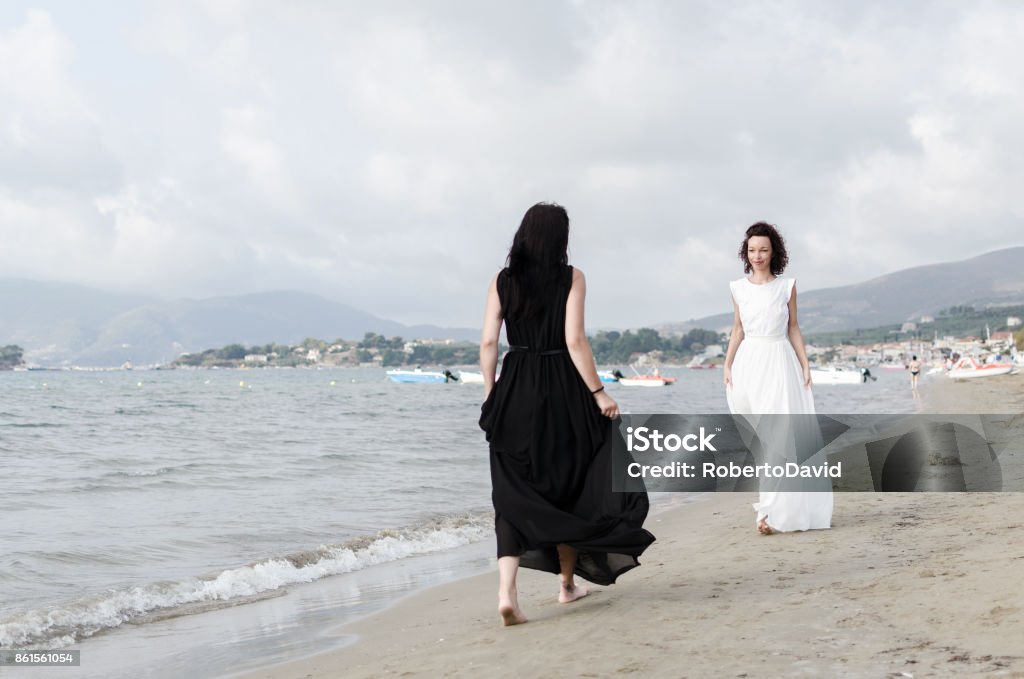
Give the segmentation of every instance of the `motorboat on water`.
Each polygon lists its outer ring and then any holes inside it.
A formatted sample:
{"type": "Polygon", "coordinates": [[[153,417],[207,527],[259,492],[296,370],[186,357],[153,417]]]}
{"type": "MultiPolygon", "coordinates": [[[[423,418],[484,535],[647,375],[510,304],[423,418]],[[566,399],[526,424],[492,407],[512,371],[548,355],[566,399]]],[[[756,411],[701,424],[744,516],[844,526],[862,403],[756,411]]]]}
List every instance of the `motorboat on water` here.
{"type": "Polygon", "coordinates": [[[596,372],[598,375],[602,383],[618,383],[624,376],[618,369],[611,371],[605,370],[596,372]]]}
{"type": "Polygon", "coordinates": [[[832,385],[861,384],[866,382],[869,378],[873,379],[868,369],[852,367],[832,365],[810,369],[812,384],[817,385],[832,385]]]}
{"type": "Polygon", "coordinates": [[[438,371],[425,371],[419,368],[413,370],[395,369],[386,371],[386,375],[391,381],[403,383],[445,383],[453,381],[456,382],[460,379],[448,370],[438,371]]]}
{"type": "Polygon", "coordinates": [[[480,372],[460,370],[458,377],[463,384],[483,384],[484,382],[483,374],[480,372]]]}
{"type": "Polygon", "coordinates": [[[624,386],[655,387],[662,387],[672,383],[659,376],[651,375],[641,375],[633,377],[620,379],[619,383],[624,386]]]}
{"type": "Polygon", "coordinates": [[[630,377],[619,375],[619,384],[626,386],[655,387],[667,386],[675,383],[677,378],[661,375],[659,366],[651,360],[647,365],[650,365],[649,372],[641,374],[637,368],[640,363],[629,366],[634,371],[634,376],[630,377]]]}
{"type": "Polygon", "coordinates": [[[664,376],[657,373],[637,375],[631,377],[623,377],[619,379],[619,384],[626,386],[651,387],[658,387],[667,386],[675,383],[677,378],[664,376]]]}
{"type": "Polygon", "coordinates": [[[973,357],[968,356],[960,359],[947,373],[950,378],[955,379],[969,379],[1010,374],[1014,374],[1020,371],[1013,364],[1009,363],[999,363],[983,364],[973,357]]]}

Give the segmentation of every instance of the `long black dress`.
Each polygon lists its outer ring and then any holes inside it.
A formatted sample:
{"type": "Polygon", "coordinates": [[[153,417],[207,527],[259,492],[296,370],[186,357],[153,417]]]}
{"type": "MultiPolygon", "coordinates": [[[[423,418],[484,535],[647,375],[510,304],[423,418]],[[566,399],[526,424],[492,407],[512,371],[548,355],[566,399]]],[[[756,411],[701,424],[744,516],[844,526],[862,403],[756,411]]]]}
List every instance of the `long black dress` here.
{"type": "MultiPolygon", "coordinates": [[[[565,348],[565,308],[572,280],[572,267],[567,267],[546,298],[551,301],[537,317],[521,321],[505,319],[508,340],[513,349],[504,357],[498,382],[481,408],[480,424],[489,443],[498,556],[521,556],[520,566],[556,573],[560,571],[556,545],[562,542],[579,550],[575,574],[600,586],[614,583],[619,575],[639,565],[637,558],[656,538],[642,527],[650,506],[646,493],[612,493],[611,464],[612,422],[602,414],[565,348]]],[[[512,282],[506,268],[497,277],[497,289],[504,310],[512,282]]]]}

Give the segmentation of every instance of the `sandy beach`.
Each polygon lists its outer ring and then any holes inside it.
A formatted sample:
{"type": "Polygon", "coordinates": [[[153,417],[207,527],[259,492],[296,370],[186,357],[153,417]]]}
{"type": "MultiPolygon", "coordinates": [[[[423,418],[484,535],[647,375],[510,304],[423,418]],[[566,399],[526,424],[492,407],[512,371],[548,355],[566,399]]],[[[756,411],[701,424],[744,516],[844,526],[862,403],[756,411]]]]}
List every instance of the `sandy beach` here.
{"type": "Polygon", "coordinates": [[[922,385],[921,392],[925,411],[933,413],[1003,413],[1020,414],[1024,413],[1024,374],[955,381],[939,376],[922,385]]]}
{"type": "MultiPolygon", "coordinates": [[[[659,540],[645,553],[642,566],[575,604],[558,604],[556,576],[524,570],[519,577],[520,600],[530,623],[512,628],[501,628],[496,611],[497,572],[465,579],[411,595],[381,613],[327,633],[342,636],[358,635],[358,641],[334,651],[241,675],[250,679],[409,676],[438,677],[514,676],[533,677],[600,677],[624,675],[662,677],[929,677],[962,676],[1024,677],[1024,493],[836,493],[832,530],[759,537],[754,528],[753,493],[708,495],[698,502],[652,516],[647,525],[659,540]]],[[[923,389],[927,411],[940,412],[1009,412],[1023,403],[1024,379],[1019,376],[960,385],[937,381],[923,389]]]]}

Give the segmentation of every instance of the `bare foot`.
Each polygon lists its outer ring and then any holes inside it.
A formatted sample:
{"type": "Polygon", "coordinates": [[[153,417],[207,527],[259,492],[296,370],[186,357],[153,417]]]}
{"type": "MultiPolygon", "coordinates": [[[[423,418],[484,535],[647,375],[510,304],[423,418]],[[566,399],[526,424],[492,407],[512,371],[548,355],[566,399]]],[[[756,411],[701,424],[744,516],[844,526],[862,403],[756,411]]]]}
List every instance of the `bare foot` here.
{"type": "Polygon", "coordinates": [[[567,585],[565,583],[561,583],[559,596],[558,599],[560,603],[570,603],[586,596],[589,594],[589,590],[585,586],[574,584],[575,583],[567,585]]]}
{"type": "Polygon", "coordinates": [[[504,626],[511,626],[526,623],[528,620],[519,608],[517,602],[510,598],[499,597],[499,615],[501,616],[504,626]]]}
{"type": "Polygon", "coordinates": [[[763,535],[772,535],[775,531],[768,525],[766,516],[758,522],[757,526],[757,530],[763,535]]]}

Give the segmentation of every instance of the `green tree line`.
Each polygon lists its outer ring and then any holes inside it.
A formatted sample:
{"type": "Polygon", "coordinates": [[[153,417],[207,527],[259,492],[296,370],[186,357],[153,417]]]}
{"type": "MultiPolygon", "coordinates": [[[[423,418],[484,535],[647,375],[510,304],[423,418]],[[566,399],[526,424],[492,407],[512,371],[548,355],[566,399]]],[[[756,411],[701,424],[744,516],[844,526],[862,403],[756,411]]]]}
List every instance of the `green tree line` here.
{"type": "MultiPolygon", "coordinates": [[[[312,348],[320,351],[322,361],[328,353],[343,353],[336,364],[351,365],[379,361],[385,367],[428,365],[473,365],[479,361],[479,345],[474,343],[428,344],[414,343],[410,350],[406,351],[406,340],[399,336],[389,338],[377,333],[369,332],[358,342],[338,340],[332,343],[310,337],[296,347],[274,343],[247,347],[241,344],[231,344],[221,348],[183,355],[174,362],[174,366],[209,367],[232,367],[242,364],[246,355],[268,355],[267,366],[294,366],[311,364],[307,354],[312,348]]],[[[663,360],[682,360],[703,352],[707,345],[724,343],[724,338],[714,331],[694,329],[679,337],[662,336],[654,329],[642,328],[636,331],[601,331],[590,337],[595,359],[600,364],[628,363],[633,354],[659,351],[663,360]]]]}
{"type": "Polygon", "coordinates": [[[7,345],[0,348],[0,369],[8,370],[13,368],[22,364],[23,349],[19,346],[15,345],[7,345]]]}
{"type": "Polygon", "coordinates": [[[682,336],[663,336],[652,328],[641,328],[636,331],[604,331],[596,333],[590,340],[596,362],[600,364],[626,363],[633,354],[660,351],[663,359],[671,361],[680,361],[702,353],[708,345],[725,343],[724,337],[716,332],[700,328],[692,329],[682,336]]]}
{"type": "Polygon", "coordinates": [[[934,321],[926,323],[916,322],[916,330],[901,332],[901,324],[889,324],[872,328],[864,328],[852,330],[821,332],[804,334],[805,340],[812,344],[822,346],[845,344],[850,345],[861,345],[910,339],[931,340],[936,334],[940,337],[949,336],[959,337],[972,336],[984,339],[986,335],[986,326],[991,333],[1011,329],[1005,324],[1009,316],[1024,317],[1024,305],[1020,305],[979,309],[969,305],[962,305],[943,309],[934,317],[934,321]]]}
{"type": "Polygon", "coordinates": [[[267,356],[266,366],[291,367],[311,364],[317,362],[309,359],[309,352],[314,349],[320,353],[320,361],[338,365],[355,365],[379,360],[386,367],[429,364],[449,365],[475,363],[478,359],[479,346],[466,342],[447,345],[432,345],[416,344],[409,353],[405,350],[406,340],[399,336],[388,338],[377,333],[369,332],[358,342],[339,339],[329,342],[315,338],[307,338],[301,344],[292,346],[275,343],[247,346],[235,343],[223,347],[183,355],[174,361],[172,367],[234,367],[242,364],[248,355],[267,356]],[[341,354],[335,358],[330,358],[330,354],[341,354]]]}

